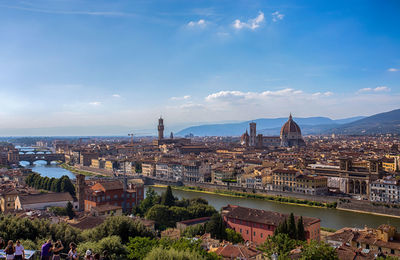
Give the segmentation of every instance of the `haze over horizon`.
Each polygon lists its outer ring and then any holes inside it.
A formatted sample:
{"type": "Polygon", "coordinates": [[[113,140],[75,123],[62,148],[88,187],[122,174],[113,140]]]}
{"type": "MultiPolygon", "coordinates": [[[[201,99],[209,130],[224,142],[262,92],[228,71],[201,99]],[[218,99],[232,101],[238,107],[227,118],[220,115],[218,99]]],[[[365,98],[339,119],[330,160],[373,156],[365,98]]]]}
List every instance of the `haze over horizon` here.
{"type": "Polygon", "coordinates": [[[168,128],[175,130],[195,124],[286,117],[292,112],[295,117],[325,116],[335,119],[357,116],[367,116],[400,108],[400,23],[398,17],[400,4],[395,1],[379,2],[333,1],[234,1],[123,1],[53,1],[49,0],[23,1],[0,0],[0,32],[4,40],[0,42],[0,94],[2,106],[0,110],[0,129],[51,128],[67,129],[77,127],[88,128],[120,126],[135,129],[155,129],[158,117],[162,115],[168,128]]]}

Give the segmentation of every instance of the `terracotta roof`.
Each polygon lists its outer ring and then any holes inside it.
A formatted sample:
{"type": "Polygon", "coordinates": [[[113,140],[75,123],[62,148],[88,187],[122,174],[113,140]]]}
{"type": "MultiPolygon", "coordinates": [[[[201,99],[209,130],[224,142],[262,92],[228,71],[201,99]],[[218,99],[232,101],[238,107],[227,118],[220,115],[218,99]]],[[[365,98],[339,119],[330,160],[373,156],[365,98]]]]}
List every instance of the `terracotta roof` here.
{"type": "Polygon", "coordinates": [[[35,194],[26,195],[22,196],[19,196],[19,198],[21,205],[26,205],[30,204],[43,203],[57,202],[64,201],[69,201],[73,202],[74,201],[70,193],[66,192],[62,192],[64,193],[55,193],[35,194]]]}
{"type": "Polygon", "coordinates": [[[98,183],[102,186],[103,186],[106,191],[109,190],[116,190],[123,189],[123,185],[122,182],[118,181],[107,181],[109,182],[104,182],[98,183]]]}
{"type": "Polygon", "coordinates": [[[291,133],[297,133],[301,134],[301,132],[300,128],[297,123],[293,121],[292,117],[290,114],[288,121],[282,126],[281,131],[281,135],[283,135],[291,133]]]}
{"type": "MultiPolygon", "coordinates": [[[[222,214],[227,217],[246,221],[250,221],[256,223],[278,226],[281,222],[290,217],[288,214],[284,214],[277,212],[268,211],[257,209],[248,208],[234,205],[229,205],[222,208],[222,214]]],[[[304,226],[308,226],[317,222],[320,222],[320,219],[316,218],[307,217],[303,217],[304,226]]],[[[295,216],[296,222],[299,217],[295,216]]]]}
{"type": "Polygon", "coordinates": [[[104,216],[95,216],[97,217],[91,216],[86,216],[82,218],[80,218],[78,223],[71,223],[70,225],[77,228],[84,230],[85,229],[90,229],[95,227],[101,224],[105,221],[106,217],[104,216]]]}
{"type": "Polygon", "coordinates": [[[217,248],[214,252],[219,255],[225,258],[232,259],[250,259],[254,258],[254,260],[256,256],[261,254],[262,252],[252,247],[248,247],[243,245],[234,245],[228,244],[224,246],[217,248]]]}

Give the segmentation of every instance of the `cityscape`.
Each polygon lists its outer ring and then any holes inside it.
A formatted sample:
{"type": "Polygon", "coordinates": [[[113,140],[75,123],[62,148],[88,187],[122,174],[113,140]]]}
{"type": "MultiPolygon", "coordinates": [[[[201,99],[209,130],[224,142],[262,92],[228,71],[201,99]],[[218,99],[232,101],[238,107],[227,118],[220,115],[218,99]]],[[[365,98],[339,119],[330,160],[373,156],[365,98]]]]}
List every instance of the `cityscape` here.
{"type": "Polygon", "coordinates": [[[400,259],[400,20],[398,16],[400,6],[397,2],[317,1],[200,1],[97,1],[5,1],[0,1],[0,32],[9,40],[0,43],[0,96],[3,104],[0,113],[0,259],[87,260],[135,259],[160,260],[219,259],[317,259],[400,259]]]}

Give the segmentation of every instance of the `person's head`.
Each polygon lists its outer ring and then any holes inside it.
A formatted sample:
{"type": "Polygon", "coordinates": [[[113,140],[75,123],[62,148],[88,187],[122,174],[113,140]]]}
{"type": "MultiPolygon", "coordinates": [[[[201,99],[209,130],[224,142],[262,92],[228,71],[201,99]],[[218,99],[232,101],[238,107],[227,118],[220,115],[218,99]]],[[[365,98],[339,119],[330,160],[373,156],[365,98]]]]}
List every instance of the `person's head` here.
{"type": "Polygon", "coordinates": [[[13,241],[11,240],[8,241],[8,246],[13,246],[13,241]]]}
{"type": "Polygon", "coordinates": [[[100,260],[100,254],[96,253],[95,255],[94,253],[94,260],[100,260]]]}
{"type": "Polygon", "coordinates": [[[70,248],[74,250],[76,248],[76,244],[73,242],[72,241],[69,245],[70,248]]]}
{"type": "Polygon", "coordinates": [[[86,252],[86,257],[88,257],[92,255],[92,253],[91,249],[88,249],[86,252]]]}
{"type": "Polygon", "coordinates": [[[19,247],[21,243],[20,244],[20,240],[17,240],[16,243],[19,247]]]}

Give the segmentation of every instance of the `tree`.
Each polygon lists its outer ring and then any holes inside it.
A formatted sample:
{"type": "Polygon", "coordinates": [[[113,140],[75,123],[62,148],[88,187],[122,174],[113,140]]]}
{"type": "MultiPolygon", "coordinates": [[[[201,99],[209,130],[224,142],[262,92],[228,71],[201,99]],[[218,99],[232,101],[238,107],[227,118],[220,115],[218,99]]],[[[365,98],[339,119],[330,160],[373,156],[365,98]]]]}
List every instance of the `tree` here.
{"type": "Polygon", "coordinates": [[[305,241],[306,239],[305,231],[304,226],[303,220],[302,216],[301,216],[297,223],[297,235],[296,239],[299,240],[305,241]]]}
{"type": "Polygon", "coordinates": [[[165,192],[162,194],[161,199],[161,204],[167,206],[174,206],[175,202],[175,199],[173,195],[171,186],[168,186],[165,192]]]}
{"type": "Polygon", "coordinates": [[[281,259],[285,259],[289,255],[290,251],[294,249],[298,246],[302,244],[302,242],[292,239],[288,236],[289,235],[284,233],[280,233],[278,234],[267,238],[266,240],[258,249],[264,252],[269,256],[273,254],[278,254],[280,258],[281,259]]]}
{"type": "Polygon", "coordinates": [[[65,175],[61,177],[60,182],[60,191],[65,192],[69,192],[73,197],[75,194],[75,188],[68,176],[65,175]]]}
{"type": "Polygon", "coordinates": [[[127,246],[128,254],[128,258],[130,259],[139,260],[144,259],[147,254],[156,246],[158,245],[158,244],[157,240],[152,238],[146,237],[139,237],[131,238],[130,236],[127,246]]]}
{"type": "Polygon", "coordinates": [[[321,259],[328,260],[334,260],[338,259],[338,257],[335,249],[324,242],[319,242],[312,240],[310,243],[306,243],[303,247],[301,255],[301,259],[308,260],[317,260],[321,259]]]}
{"type": "Polygon", "coordinates": [[[190,238],[191,238],[195,237],[199,235],[203,235],[205,232],[205,225],[199,224],[191,226],[190,226],[186,228],[183,232],[183,236],[190,238]]]}
{"type": "Polygon", "coordinates": [[[139,207],[140,211],[142,216],[146,214],[149,209],[159,202],[160,198],[160,197],[155,191],[153,188],[149,187],[146,193],[145,199],[142,201],[139,207]]]}
{"type": "Polygon", "coordinates": [[[288,226],[288,234],[290,238],[295,239],[296,239],[297,235],[297,231],[295,219],[293,213],[291,213],[289,217],[288,226]]]}
{"type": "Polygon", "coordinates": [[[118,236],[108,236],[103,238],[98,241],[89,241],[82,243],[79,244],[77,250],[80,255],[84,255],[87,250],[89,249],[93,252],[102,253],[100,252],[107,251],[108,253],[112,259],[126,259],[127,257],[127,252],[128,254],[127,248],[123,245],[120,237],[118,236]]]}
{"type": "Polygon", "coordinates": [[[274,235],[283,234],[288,234],[288,230],[287,219],[286,219],[280,223],[277,227],[274,232],[274,235]]]}
{"type": "Polygon", "coordinates": [[[66,208],[66,212],[69,218],[69,219],[73,219],[75,217],[75,213],[73,209],[73,206],[71,202],[68,202],[66,208]]]}
{"type": "Polygon", "coordinates": [[[210,220],[207,224],[206,222],[206,232],[211,234],[211,237],[218,239],[225,239],[226,237],[225,225],[223,220],[220,214],[218,213],[214,213],[216,214],[212,215],[210,220]]]}
{"type": "Polygon", "coordinates": [[[244,240],[241,234],[232,229],[228,228],[226,228],[226,239],[234,244],[238,244],[239,243],[244,242],[244,240]]]}
{"type": "Polygon", "coordinates": [[[172,215],[171,212],[167,206],[163,205],[155,205],[149,209],[145,215],[146,219],[149,219],[155,221],[158,228],[163,229],[174,226],[175,223],[172,215]]]}
{"type": "Polygon", "coordinates": [[[143,259],[148,260],[169,260],[173,259],[180,260],[200,260],[207,259],[199,254],[200,253],[190,251],[190,250],[179,251],[173,248],[166,249],[161,247],[157,247],[153,249],[152,249],[150,253],[143,259]]]}

